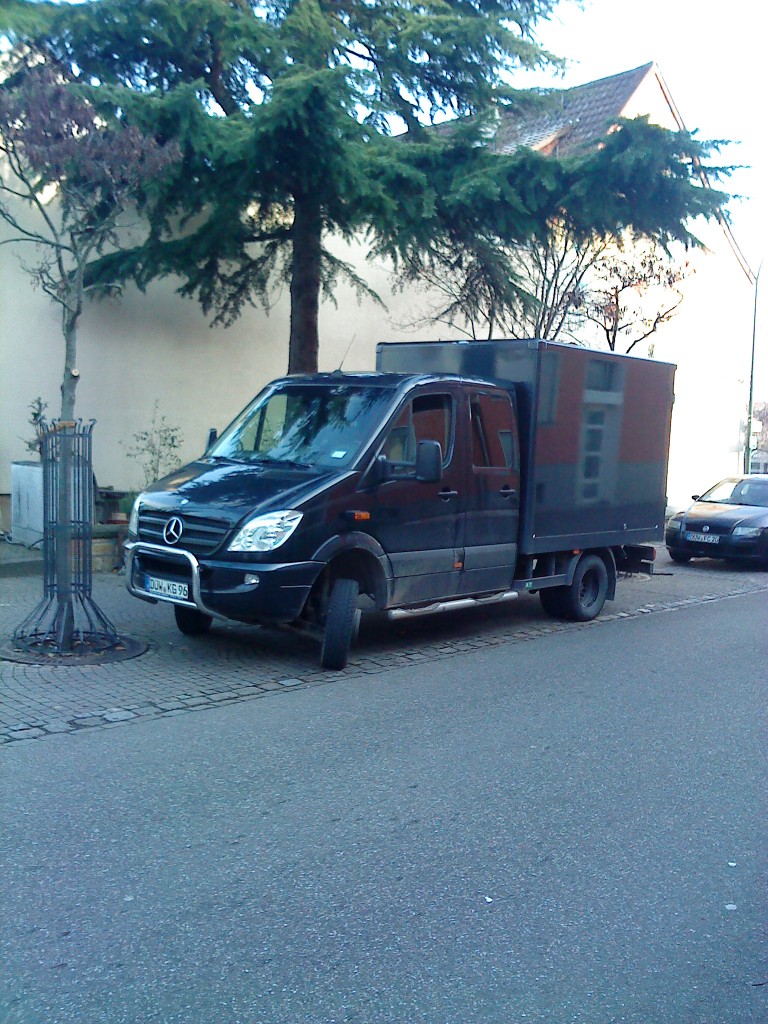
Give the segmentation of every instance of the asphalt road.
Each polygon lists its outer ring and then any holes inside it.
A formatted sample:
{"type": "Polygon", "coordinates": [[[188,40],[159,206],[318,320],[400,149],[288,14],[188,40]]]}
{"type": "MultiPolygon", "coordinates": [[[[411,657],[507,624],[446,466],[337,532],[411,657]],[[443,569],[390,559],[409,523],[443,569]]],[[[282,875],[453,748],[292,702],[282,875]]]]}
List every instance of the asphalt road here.
{"type": "Polygon", "coordinates": [[[384,669],[374,676],[336,677],[333,686],[299,688],[259,700],[110,729],[80,731],[2,747],[1,1024],[481,1024],[608,1024],[764,1024],[768,1017],[768,966],[765,960],[765,675],[768,602],[763,591],[536,637],[525,644],[484,647],[432,663],[384,669]]]}

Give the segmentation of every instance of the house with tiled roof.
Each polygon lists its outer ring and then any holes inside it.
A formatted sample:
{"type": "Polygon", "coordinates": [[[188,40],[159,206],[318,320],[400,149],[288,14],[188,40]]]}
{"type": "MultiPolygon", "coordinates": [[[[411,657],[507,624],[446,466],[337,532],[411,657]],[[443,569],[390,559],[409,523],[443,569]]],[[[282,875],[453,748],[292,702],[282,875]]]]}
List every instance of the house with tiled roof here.
{"type": "MultiPolygon", "coordinates": [[[[185,442],[179,458],[193,458],[203,448],[209,427],[222,428],[267,381],[286,372],[289,301],[285,294],[267,315],[259,308],[248,309],[232,327],[211,329],[196,303],[177,297],[173,281],[154,284],[144,295],[128,287],[120,303],[91,305],[83,317],[80,335],[81,378],[78,390],[78,414],[95,419],[94,454],[98,482],[123,490],[138,487],[141,469],[129,457],[132,436],[146,429],[155,412],[181,431],[185,442]]],[[[670,466],[669,498],[672,505],[681,505],[691,493],[700,493],[720,476],[740,469],[739,430],[745,416],[754,280],[723,215],[719,222],[695,226],[705,248],[684,255],[695,271],[684,282],[685,297],[679,313],[655,335],[655,357],[678,364],[670,466]]],[[[0,274],[0,514],[7,529],[12,461],[28,458],[24,442],[29,404],[39,395],[54,411],[58,405],[60,333],[56,309],[40,291],[34,291],[6,248],[0,274]]],[[[524,116],[502,111],[491,144],[502,153],[523,145],[561,156],[598,143],[619,119],[643,116],[674,131],[685,125],[656,64],[649,64],[596,81],[552,92],[524,116]]],[[[399,289],[389,266],[367,260],[366,244],[331,241],[333,252],[354,265],[384,301],[385,307],[340,285],[334,303],[324,302],[320,312],[320,369],[373,369],[377,342],[413,339],[412,325],[425,296],[418,289],[399,289]]],[[[430,330],[418,329],[419,338],[456,336],[437,324],[430,330]]]]}
{"type": "Polygon", "coordinates": [[[658,70],[652,62],[635,69],[568,89],[552,90],[543,104],[522,115],[510,110],[502,111],[493,141],[493,148],[500,153],[511,153],[521,147],[531,148],[546,154],[560,157],[570,155],[599,143],[605,136],[607,130],[621,118],[638,116],[638,112],[645,113],[642,95],[647,89],[646,80],[654,77],[659,78],[658,70]]]}

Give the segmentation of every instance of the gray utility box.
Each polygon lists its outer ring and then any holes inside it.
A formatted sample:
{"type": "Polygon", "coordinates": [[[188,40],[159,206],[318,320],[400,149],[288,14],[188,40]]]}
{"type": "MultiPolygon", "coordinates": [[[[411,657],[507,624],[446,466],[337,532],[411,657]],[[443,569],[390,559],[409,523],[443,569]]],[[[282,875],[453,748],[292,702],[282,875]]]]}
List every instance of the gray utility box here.
{"type": "Polygon", "coordinates": [[[43,539],[44,520],[43,483],[43,468],[41,462],[25,461],[12,462],[11,530],[13,541],[29,547],[43,539]]]}
{"type": "Polygon", "coordinates": [[[392,372],[451,374],[492,381],[515,393],[519,421],[521,476],[519,552],[529,554],[565,549],[641,543],[662,539],[666,504],[666,484],[675,366],[670,364],[540,340],[498,340],[462,342],[381,343],[377,348],[377,370],[392,372]]]}

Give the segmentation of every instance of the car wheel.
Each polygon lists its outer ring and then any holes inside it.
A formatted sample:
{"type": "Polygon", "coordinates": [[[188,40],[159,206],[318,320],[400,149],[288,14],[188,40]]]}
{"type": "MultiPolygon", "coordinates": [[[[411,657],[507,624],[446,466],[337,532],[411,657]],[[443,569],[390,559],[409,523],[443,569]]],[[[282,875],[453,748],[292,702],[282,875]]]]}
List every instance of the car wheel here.
{"type": "Polygon", "coordinates": [[[691,560],[692,556],[686,553],[674,551],[668,548],[668,553],[671,560],[676,563],[681,564],[687,563],[691,560]]]}
{"type": "Polygon", "coordinates": [[[322,645],[320,663],[323,668],[334,670],[342,670],[347,664],[350,648],[358,629],[360,614],[357,604],[359,595],[359,585],[355,579],[338,578],[333,585],[329,599],[322,645]]]}
{"type": "Polygon", "coordinates": [[[584,555],[577,564],[572,583],[569,587],[564,588],[562,598],[562,607],[564,617],[573,621],[590,621],[597,617],[605,603],[608,586],[608,574],[606,565],[598,555],[584,555]]]}
{"type": "Polygon", "coordinates": [[[174,611],[177,628],[185,635],[194,636],[202,635],[208,632],[212,623],[212,617],[203,613],[195,609],[179,605],[174,605],[174,611]]]}

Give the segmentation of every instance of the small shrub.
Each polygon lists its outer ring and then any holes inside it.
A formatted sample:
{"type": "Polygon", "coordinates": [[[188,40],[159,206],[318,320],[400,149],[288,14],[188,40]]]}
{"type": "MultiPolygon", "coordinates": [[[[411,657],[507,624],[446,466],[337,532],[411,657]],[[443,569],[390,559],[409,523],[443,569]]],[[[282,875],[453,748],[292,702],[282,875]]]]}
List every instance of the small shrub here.
{"type": "Polygon", "coordinates": [[[154,406],[151,422],[148,429],[132,435],[131,444],[125,448],[127,456],[137,462],[141,468],[143,476],[143,486],[147,487],[175,468],[179,461],[177,454],[184,442],[180,427],[168,424],[165,417],[158,415],[158,401],[154,406]]]}

